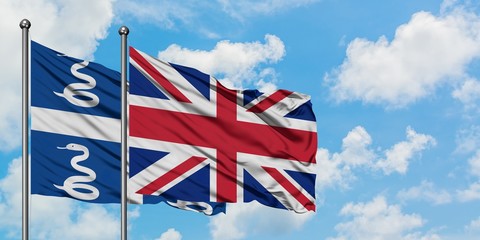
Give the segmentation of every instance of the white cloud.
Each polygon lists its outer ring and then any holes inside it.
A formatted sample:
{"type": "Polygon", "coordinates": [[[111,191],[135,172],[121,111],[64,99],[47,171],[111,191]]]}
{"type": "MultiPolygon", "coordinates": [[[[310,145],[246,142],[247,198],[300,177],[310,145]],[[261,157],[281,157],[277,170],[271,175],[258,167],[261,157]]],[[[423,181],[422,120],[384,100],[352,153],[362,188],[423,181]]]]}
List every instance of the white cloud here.
{"type": "Polygon", "coordinates": [[[417,233],[412,233],[407,235],[402,239],[405,240],[439,240],[444,239],[444,238],[435,233],[429,233],[423,234],[419,232],[415,232],[417,233]]]}
{"type": "Polygon", "coordinates": [[[342,140],[342,152],[332,154],[326,149],[318,149],[317,154],[317,181],[316,183],[317,193],[328,187],[337,185],[343,188],[347,188],[350,182],[355,179],[354,170],[360,168],[370,169],[374,171],[381,170],[386,175],[396,172],[403,174],[407,172],[410,161],[416,156],[429,147],[435,145],[435,140],[432,136],[423,134],[416,133],[409,125],[406,130],[407,140],[397,143],[382,153],[376,150],[371,146],[372,142],[372,138],[363,127],[357,126],[348,133],[346,137],[342,140]]]}
{"type": "Polygon", "coordinates": [[[477,109],[477,105],[480,100],[480,81],[479,81],[475,79],[469,78],[462,84],[460,88],[456,89],[452,92],[452,96],[460,101],[464,104],[466,110],[473,110],[477,109]]]}
{"type": "Polygon", "coordinates": [[[173,228],[170,228],[165,232],[161,234],[160,238],[155,239],[158,240],[181,240],[182,238],[182,237],[181,233],[177,231],[173,228]]]}
{"type": "Polygon", "coordinates": [[[217,215],[211,218],[210,225],[210,229],[212,237],[215,240],[219,239],[224,240],[236,240],[254,236],[260,234],[278,235],[300,229],[306,222],[315,216],[315,213],[311,212],[300,214],[288,211],[284,211],[264,206],[252,201],[251,203],[235,203],[235,207],[229,208],[226,214],[217,215]]]}
{"type": "Polygon", "coordinates": [[[357,126],[348,133],[346,137],[342,141],[342,152],[338,156],[344,162],[352,167],[372,164],[375,158],[375,154],[372,149],[367,148],[371,145],[372,141],[371,137],[363,127],[357,126]]]}
{"type": "Polygon", "coordinates": [[[436,145],[436,141],[432,136],[421,134],[416,133],[411,127],[407,127],[407,141],[403,141],[394,145],[393,147],[387,150],[385,154],[387,158],[379,160],[376,164],[376,167],[383,170],[385,174],[389,175],[390,174],[395,171],[402,174],[405,174],[408,168],[409,162],[413,157],[415,155],[419,153],[429,147],[436,145]]]}
{"type": "Polygon", "coordinates": [[[456,5],[457,7],[458,0],[443,0],[443,1],[440,7],[440,11],[443,13],[444,13],[450,10],[455,8],[456,5]]]}
{"type": "Polygon", "coordinates": [[[477,150],[475,154],[468,160],[468,170],[473,176],[477,177],[477,181],[470,184],[470,186],[466,189],[461,190],[457,190],[457,196],[458,200],[462,202],[466,202],[480,200],[480,150],[477,150]]]}
{"type": "Polygon", "coordinates": [[[225,12],[234,18],[243,21],[247,17],[258,15],[272,14],[277,12],[307,5],[318,1],[320,0],[260,0],[262,1],[254,0],[241,1],[229,0],[217,0],[220,4],[225,12]]]}
{"type": "Polygon", "coordinates": [[[0,56],[4,56],[1,61],[2,70],[0,74],[0,102],[9,104],[0,104],[0,150],[10,150],[20,145],[21,99],[21,31],[18,23],[24,18],[28,18],[32,24],[30,31],[32,39],[57,50],[79,58],[91,57],[98,44],[98,40],[106,37],[108,28],[113,18],[112,4],[113,0],[64,1],[48,0],[1,0],[0,5],[0,29],[2,29],[2,43],[0,47],[0,56]]]}
{"type": "Polygon", "coordinates": [[[316,191],[321,192],[326,188],[334,186],[338,186],[342,188],[348,188],[349,183],[355,179],[350,167],[343,162],[341,158],[335,157],[331,157],[327,149],[318,149],[316,157],[317,162],[316,181],[316,191]]]}
{"type": "MultiPolygon", "coordinates": [[[[103,207],[99,205],[90,205],[87,207],[74,207],[75,211],[70,208],[70,211],[60,211],[56,210],[48,212],[52,215],[50,218],[42,217],[39,221],[40,223],[32,224],[34,228],[32,232],[36,235],[44,236],[44,239],[65,239],[92,240],[96,239],[101,240],[112,239],[118,239],[120,234],[120,224],[119,219],[111,214],[103,207]],[[68,221],[56,224],[46,223],[59,216],[60,215],[67,215],[63,217],[68,217],[68,221]]],[[[50,200],[51,197],[47,197],[50,199],[45,199],[44,204],[54,205],[50,200]]],[[[36,201],[35,197],[32,201],[36,201]]],[[[74,206],[77,204],[71,204],[74,206]]]]}
{"type": "Polygon", "coordinates": [[[373,240],[378,239],[413,239],[413,235],[417,237],[414,239],[421,239],[421,234],[411,231],[423,226],[425,224],[425,220],[417,214],[403,214],[399,205],[389,205],[383,196],[377,196],[372,201],[365,203],[348,203],[340,210],[340,215],[353,218],[349,221],[343,222],[336,225],[335,229],[338,233],[337,237],[332,239],[369,239],[373,240]]]}
{"type": "Polygon", "coordinates": [[[6,177],[0,180],[0,216],[2,216],[0,219],[0,227],[4,228],[13,229],[17,229],[21,227],[21,212],[22,204],[21,181],[21,159],[17,158],[10,163],[6,177]]]}
{"type": "Polygon", "coordinates": [[[475,232],[480,233],[480,216],[479,218],[472,220],[466,227],[465,225],[465,230],[468,232],[475,232]]]}
{"type": "Polygon", "coordinates": [[[479,177],[480,179],[480,150],[477,150],[476,154],[473,156],[468,160],[469,162],[470,170],[473,175],[479,177]]]}
{"type": "Polygon", "coordinates": [[[418,186],[412,187],[408,189],[403,189],[397,193],[397,198],[402,201],[417,200],[422,200],[426,201],[431,202],[435,205],[438,205],[450,203],[452,199],[451,195],[445,190],[436,190],[434,184],[428,181],[424,181],[418,186]]]}
{"type": "Polygon", "coordinates": [[[471,220],[468,224],[463,227],[463,229],[455,229],[457,230],[449,233],[442,234],[442,239],[455,240],[459,239],[464,240],[478,240],[480,235],[480,216],[479,218],[471,220]]]}
{"type": "MultiPolygon", "coordinates": [[[[99,205],[89,205],[85,207],[74,200],[63,198],[31,195],[31,215],[30,219],[31,233],[32,238],[37,239],[96,239],[100,240],[109,239],[118,239],[120,228],[118,217],[108,212],[106,208],[99,205]]],[[[20,237],[21,221],[21,159],[14,159],[11,163],[6,177],[0,180],[0,217],[0,227],[8,232],[9,237],[16,238],[20,237]]]]}
{"type": "Polygon", "coordinates": [[[468,128],[462,129],[458,131],[456,137],[455,141],[457,146],[456,147],[455,152],[458,153],[468,154],[469,153],[474,152],[478,149],[480,149],[480,126],[478,125],[473,125],[468,128]]]}
{"type": "Polygon", "coordinates": [[[127,215],[129,219],[136,219],[140,217],[140,208],[139,206],[135,206],[135,207],[127,212],[127,215]]]}
{"type": "Polygon", "coordinates": [[[477,200],[480,200],[480,182],[476,182],[471,184],[468,189],[462,190],[458,190],[457,193],[457,197],[461,202],[465,202],[477,200]]]}
{"type": "Polygon", "coordinates": [[[260,83],[260,87],[267,85],[270,90],[276,81],[275,72],[272,68],[263,68],[259,65],[275,63],[281,60],[285,53],[285,47],[281,39],[274,35],[266,35],[264,44],[259,42],[233,43],[229,41],[219,41],[211,51],[197,50],[192,50],[173,44],[163,51],[159,52],[158,57],[164,60],[196,68],[208,74],[216,75],[224,83],[228,83],[237,87],[241,87],[245,84],[260,83]]]}
{"type": "Polygon", "coordinates": [[[342,141],[342,152],[330,154],[327,149],[318,149],[316,158],[317,162],[317,174],[316,185],[317,193],[328,187],[337,185],[343,188],[348,188],[349,183],[356,179],[352,171],[353,169],[360,167],[369,167],[373,165],[376,155],[370,147],[372,141],[371,137],[363,127],[357,126],[348,133],[346,137],[342,141]]]}
{"type": "Polygon", "coordinates": [[[366,103],[381,104],[390,108],[403,107],[434,93],[437,87],[451,79],[458,80],[465,78],[467,65],[474,59],[480,57],[480,17],[473,13],[467,12],[461,9],[454,9],[439,16],[435,16],[427,12],[419,12],[414,14],[409,22],[398,27],[393,40],[389,41],[384,35],[374,42],[361,38],[357,38],[348,45],[346,58],[341,66],[325,76],[325,80],[332,84],[331,91],[332,96],[336,101],[360,100],[366,103]]]}

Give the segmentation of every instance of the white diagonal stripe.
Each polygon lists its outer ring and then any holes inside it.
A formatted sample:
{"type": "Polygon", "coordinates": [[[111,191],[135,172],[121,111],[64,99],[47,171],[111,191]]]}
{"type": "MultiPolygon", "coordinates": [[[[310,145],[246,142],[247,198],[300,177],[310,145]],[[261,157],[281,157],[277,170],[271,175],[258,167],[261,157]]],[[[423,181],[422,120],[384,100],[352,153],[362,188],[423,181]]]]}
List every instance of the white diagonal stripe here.
{"type": "Polygon", "coordinates": [[[300,106],[311,99],[309,96],[298,93],[293,93],[288,97],[283,99],[265,111],[261,113],[248,112],[247,109],[252,106],[269,96],[261,96],[245,106],[245,107],[238,103],[243,102],[243,94],[239,94],[237,97],[237,120],[239,121],[250,122],[267,125],[288,128],[313,132],[316,132],[316,123],[313,121],[283,117],[300,106]]]}
{"type": "MultiPolygon", "coordinates": [[[[156,140],[129,136],[129,146],[139,148],[167,152],[171,153],[163,158],[168,156],[177,161],[177,166],[182,161],[194,156],[208,158],[201,163],[201,167],[205,166],[209,163],[210,173],[210,197],[211,201],[215,201],[217,192],[216,189],[216,149],[189,145],[156,140]]],[[[140,176],[147,173],[143,170],[131,178],[131,186],[135,188],[134,191],[137,191],[147,184],[147,181],[142,180],[140,176]]],[[[195,169],[184,174],[184,176],[189,176],[200,168],[195,168],[195,169]]],[[[169,169],[173,168],[175,165],[171,165],[169,169]]],[[[161,175],[157,174],[157,178],[161,175]]],[[[151,168],[149,166],[145,169],[151,168]]],[[[171,186],[168,186],[169,189],[171,186]]]]}
{"type": "Polygon", "coordinates": [[[311,174],[315,174],[316,163],[303,162],[295,160],[284,159],[258,155],[243,153],[237,153],[237,161],[240,166],[248,166],[244,168],[260,168],[261,166],[274,167],[279,169],[288,170],[307,173],[311,174]]]}
{"type": "MultiPolygon", "coordinates": [[[[241,172],[238,177],[243,179],[243,169],[252,174],[259,183],[264,187],[279,201],[287,208],[296,212],[307,212],[308,210],[299,202],[281,185],[269,174],[261,166],[272,167],[278,170],[281,175],[287,178],[290,183],[312,202],[316,201],[313,196],[312,196],[290,176],[284,170],[292,170],[300,172],[314,173],[315,164],[301,162],[289,160],[273,158],[241,153],[236,154],[239,167],[238,173],[241,172]]],[[[238,192],[243,193],[244,190],[243,185],[238,185],[238,192]]],[[[243,194],[238,194],[237,199],[239,201],[243,201],[243,194]]]]}
{"type": "MultiPolygon", "coordinates": [[[[205,102],[205,97],[187,80],[174,68],[168,63],[152,57],[138,50],[136,51],[144,58],[173,85],[185,96],[194,104],[201,102],[205,102]]],[[[144,74],[149,76],[150,80],[152,78],[146,71],[141,68],[135,63],[137,69],[144,74]]]]}
{"type": "MultiPolygon", "coordinates": [[[[157,179],[162,176],[166,174],[179,165],[184,161],[181,160],[186,160],[190,157],[186,156],[179,156],[176,154],[169,153],[169,154],[158,160],[157,161],[130,178],[130,183],[129,187],[135,192],[143,188],[157,179]]],[[[152,195],[159,195],[166,191],[172,187],[185,179],[195,172],[199,170],[208,164],[208,160],[205,160],[200,163],[181,175],[176,178],[161,188],[155,191],[152,195]]]]}
{"type": "Polygon", "coordinates": [[[263,113],[273,112],[281,116],[284,116],[301,106],[303,104],[310,100],[310,96],[303,94],[295,92],[293,92],[293,93],[283,99],[264,111],[263,113]]]}

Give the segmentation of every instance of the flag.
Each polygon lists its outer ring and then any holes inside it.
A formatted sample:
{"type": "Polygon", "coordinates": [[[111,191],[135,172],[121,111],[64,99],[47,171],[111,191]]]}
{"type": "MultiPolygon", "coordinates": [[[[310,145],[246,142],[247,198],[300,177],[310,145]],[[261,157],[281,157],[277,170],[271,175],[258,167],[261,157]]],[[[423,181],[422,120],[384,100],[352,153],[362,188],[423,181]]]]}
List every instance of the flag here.
{"type": "Polygon", "coordinates": [[[32,41],[31,66],[31,188],[32,194],[67,197],[90,202],[103,203],[120,202],[120,74],[99,64],[70,57],[32,41]]]}
{"type": "Polygon", "coordinates": [[[233,90],[225,87],[213,77],[191,68],[159,60],[130,47],[130,81],[129,112],[130,116],[129,135],[130,173],[132,190],[137,193],[155,195],[194,201],[231,202],[246,202],[255,201],[271,207],[303,212],[315,211],[315,157],[317,146],[316,124],[309,96],[285,90],[279,90],[268,94],[253,90],[233,90]]]}
{"type": "MultiPolygon", "coordinates": [[[[121,189],[121,160],[120,129],[121,125],[120,78],[120,73],[96,63],[70,57],[32,41],[31,66],[32,71],[31,82],[31,193],[50,196],[67,197],[87,202],[100,203],[120,203],[121,189]]],[[[225,211],[225,206],[218,204],[200,208],[195,203],[166,198],[137,195],[131,196],[137,204],[165,202],[172,206],[187,209],[205,210],[212,214],[225,211]]]]}

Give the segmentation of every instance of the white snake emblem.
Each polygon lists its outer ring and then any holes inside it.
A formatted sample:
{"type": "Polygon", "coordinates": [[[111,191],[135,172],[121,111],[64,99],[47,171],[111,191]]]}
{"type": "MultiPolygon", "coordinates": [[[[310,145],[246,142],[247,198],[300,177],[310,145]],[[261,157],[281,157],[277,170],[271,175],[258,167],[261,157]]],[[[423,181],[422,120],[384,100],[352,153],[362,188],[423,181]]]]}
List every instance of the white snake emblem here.
{"type": "Polygon", "coordinates": [[[54,92],[56,95],[64,98],[72,104],[81,107],[96,107],[99,103],[99,98],[94,94],[85,90],[93,89],[96,85],[96,80],[91,76],[78,72],[78,70],[87,67],[89,63],[88,61],[82,61],[84,62],[73,64],[70,70],[73,76],[78,77],[76,78],[84,80],[88,83],[73,83],[68,85],[64,88],[63,93],[54,92]]]}
{"type": "Polygon", "coordinates": [[[75,151],[82,151],[84,154],[76,156],[71,159],[71,164],[74,169],[80,172],[87,174],[87,176],[73,176],[69,177],[64,181],[63,186],[53,185],[57,188],[63,190],[73,197],[78,199],[85,200],[93,200],[99,197],[99,190],[95,187],[86,183],[94,181],[96,178],[96,173],[92,169],[79,165],[78,162],[86,160],[89,156],[89,150],[85,146],[78,144],[71,143],[64,147],[56,147],[59,149],[65,149],[75,151]],[[80,192],[75,189],[84,189],[84,191],[80,192]]]}
{"type": "Polygon", "coordinates": [[[194,202],[178,200],[175,202],[167,201],[167,204],[176,207],[180,209],[192,211],[197,212],[202,212],[206,215],[211,215],[213,214],[213,210],[212,206],[204,202],[194,202]],[[191,206],[199,206],[205,209],[206,210],[198,210],[194,208],[190,207],[191,206]]]}

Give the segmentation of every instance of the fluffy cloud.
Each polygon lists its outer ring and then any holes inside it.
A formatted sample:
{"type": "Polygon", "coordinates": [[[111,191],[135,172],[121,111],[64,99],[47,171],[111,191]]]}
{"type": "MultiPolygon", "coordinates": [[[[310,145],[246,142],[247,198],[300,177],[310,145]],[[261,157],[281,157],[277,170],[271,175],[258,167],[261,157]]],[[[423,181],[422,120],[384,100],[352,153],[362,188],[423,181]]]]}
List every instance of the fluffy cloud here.
{"type": "Polygon", "coordinates": [[[471,184],[468,189],[463,190],[459,190],[457,191],[457,195],[458,199],[462,202],[474,201],[475,200],[480,200],[480,182],[476,182],[471,184]]]}
{"type": "Polygon", "coordinates": [[[211,234],[213,239],[232,240],[244,239],[250,236],[251,237],[257,234],[267,233],[270,235],[277,235],[297,230],[303,226],[306,222],[315,216],[315,213],[310,212],[302,214],[298,214],[288,211],[283,211],[261,205],[255,202],[249,203],[236,203],[234,208],[228,208],[228,214],[223,215],[223,214],[212,217],[210,224],[211,234]]]}
{"type": "Polygon", "coordinates": [[[0,105],[0,150],[10,150],[20,145],[21,99],[21,31],[18,23],[24,18],[28,18],[32,23],[30,30],[32,39],[40,42],[50,47],[76,57],[85,58],[91,57],[96,48],[99,39],[104,39],[113,17],[112,4],[113,0],[98,0],[79,1],[69,0],[65,1],[47,0],[2,0],[0,4],[0,27],[2,31],[2,43],[0,47],[0,55],[4,56],[1,61],[2,69],[0,73],[0,102],[5,103],[0,105]]]}
{"type": "Polygon", "coordinates": [[[350,166],[344,163],[342,159],[337,157],[331,157],[327,149],[318,149],[316,157],[317,163],[317,167],[316,188],[317,192],[321,192],[325,189],[329,187],[336,186],[343,188],[348,188],[350,182],[355,179],[350,166]]]}
{"type": "MultiPolygon", "coordinates": [[[[425,221],[422,217],[416,214],[403,214],[399,205],[389,205],[383,196],[377,196],[372,201],[365,203],[348,203],[340,210],[340,215],[353,218],[349,221],[343,222],[336,225],[334,229],[338,232],[338,236],[330,239],[417,239],[423,239],[420,233],[411,231],[424,225],[425,221]]],[[[435,235],[430,235],[429,239],[439,238],[435,235]]]]}
{"type": "Polygon", "coordinates": [[[426,201],[431,202],[435,205],[439,205],[449,203],[452,201],[452,196],[445,190],[436,190],[434,184],[428,181],[424,181],[418,186],[412,187],[408,189],[403,189],[397,193],[397,198],[402,201],[417,200],[422,200],[426,201]]]}
{"type": "Polygon", "coordinates": [[[456,137],[455,141],[457,146],[456,147],[455,152],[458,153],[466,154],[477,151],[477,149],[480,149],[480,126],[478,125],[473,125],[468,128],[462,129],[458,131],[456,137]]]}
{"type": "Polygon", "coordinates": [[[416,156],[418,156],[421,152],[435,144],[435,140],[432,136],[423,134],[416,133],[411,127],[407,127],[406,132],[407,140],[397,143],[382,153],[371,148],[372,138],[362,126],[357,126],[349,132],[342,142],[342,152],[330,154],[327,149],[319,149],[317,152],[317,164],[318,168],[317,177],[317,191],[321,192],[324,188],[336,185],[345,188],[355,177],[353,170],[360,168],[369,169],[375,171],[381,170],[386,175],[396,172],[403,174],[407,172],[410,161],[416,156]]]}
{"type": "Polygon", "coordinates": [[[480,81],[470,78],[464,82],[461,86],[461,87],[457,89],[452,92],[452,96],[462,102],[467,110],[476,110],[478,105],[478,103],[480,100],[480,81]]]}
{"type": "Polygon", "coordinates": [[[470,170],[472,174],[480,178],[480,150],[477,150],[476,154],[472,157],[470,158],[468,162],[469,162],[470,170]]]}
{"type": "Polygon", "coordinates": [[[465,230],[468,232],[475,232],[480,233],[480,216],[478,219],[472,220],[466,227],[465,225],[465,230]]]}
{"type": "MultiPolygon", "coordinates": [[[[87,207],[80,207],[73,203],[72,202],[73,208],[65,209],[70,211],[64,211],[54,210],[56,206],[49,199],[45,199],[43,204],[47,204],[52,205],[49,212],[51,217],[47,218],[46,215],[37,220],[40,222],[32,222],[33,231],[32,231],[33,235],[36,235],[43,239],[59,239],[92,240],[96,239],[100,240],[111,239],[118,239],[120,234],[120,223],[118,218],[110,213],[103,207],[98,205],[94,205],[87,207]],[[53,224],[49,221],[60,216],[68,220],[65,222],[58,222],[57,224],[53,224]]],[[[33,197],[32,202],[37,201],[37,199],[33,197]]],[[[31,212],[35,214],[34,207],[31,212]]]]}
{"type": "MultiPolygon", "coordinates": [[[[111,214],[104,207],[97,205],[91,205],[84,207],[80,204],[70,199],[33,195],[31,198],[31,215],[30,222],[32,238],[39,239],[109,239],[118,239],[120,228],[118,217],[111,214]]],[[[11,162],[9,167],[7,176],[0,180],[0,217],[0,227],[9,232],[9,237],[16,238],[20,237],[21,219],[21,159],[16,159],[11,162]]]]}
{"type": "MultiPolygon", "coordinates": [[[[331,84],[331,94],[337,101],[360,100],[364,102],[385,105],[389,107],[402,107],[434,93],[436,88],[450,79],[461,80],[467,75],[466,68],[473,59],[480,57],[480,47],[478,43],[480,39],[480,17],[473,13],[467,12],[461,9],[453,9],[439,16],[435,16],[427,12],[419,12],[413,15],[409,22],[398,27],[393,40],[389,41],[384,35],[374,42],[361,38],[357,38],[348,45],[347,56],[342,65],[326,76],[325,80],[331,84]]],[[[466,90],[457,94],[459,98],[466,99],[471,93],[466,90]]]]}
{"type": "Polygon", "coordinates": [[[376,156],[373,150],[369,148],[372,141],[371,137],[363,127],[357,126],[348,133],[346,137],[342,141],[342,152],[330,154],[327,149],[318,149],[316,158],[317,160],[317,176],[316,185],[317,191],[320,191],[327,187],[337,185],[343,188],[347,188],[349,183],[355,179],[352,170],[358,167],[367,167],[372,166],[376,156]]]}
{"type": "Polygon", "coordinates": [[[407,141],[403,141],[396,144],[385,152],[386,158],[382,159],[377,162],[375,167],[382,169],[384,173],[388,175],[395,171],[402,174],[406,173],[409,163],[410,159],[415,155],[419,153],[429,147],[437,144],[434,138],[428,135],[420,134],[416,133],[411,127],[407,127],[406,133],[407,137],[407,141]]]}
{"type": "Polygon", "coordinates": [[[160,238],[155,239],[157,240],[181,240],[182,238],[182,234],[181,236],[180,232],[179,232],[172,228],[170,228],[165,232],[161,234],[160,238]]]}
{"type": "Polygon", "coordinates": [[[285,54],[285,47],[281,39],[273,35],[266,35],[264,44],[259,42],[233,43],[229,41],[219,41],[211,51],[194,50],[188,49],[175,44],[171,45],[163,51],[159,52],[158,57],[168,61],[196,68],[206,73],[215,75],[220,78],[223,83],[230,86],[242,87],[245,84],[257,83],[259,88],[266,86],[271,89],[276,80],[275,71],[271,68],[261,68],[259,65],[279,62],[285,54]]]}
{"type": "Polygon", "coordinates": [[[361,126],[357,126],[348,133],[346,137],[342,141],[342,152],[336,156],[333,156],[339,158],[348,165],[353,167],[358,166],[365,165],[369,165],[373,162],[376,157],[374,151],[368,148],[371,145],[372,141],[371,137],[365,129],[361,126]]]}
{"type": "Polygon", "coordinates": [[[0,180],[0,216],[2,216],[0,219],[0,227],[4,228],[8,228],[12,230],[12,234],[17,233],[11,229],[17,229],[21,227],[21,211],[22,207],[21,178],[21,159],[19,158],[13,160],[8,168],[8,172],[6,177],[0,180]]]}
{"type": "Polygon", "coordinates": [[[471,183],[469,187],[466,189],[457,191],[457,198],[462,202],[466,202],[471,201],[480,200],[480,150],[477,150],[475,154],[468,160],[469,166],[468,168],[470,173],[471,174],[479,179],[475,182],[471,183]]]}

